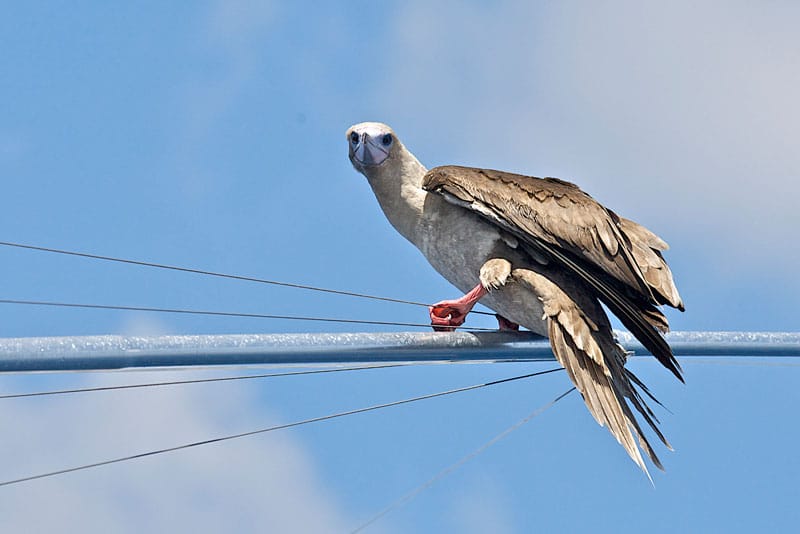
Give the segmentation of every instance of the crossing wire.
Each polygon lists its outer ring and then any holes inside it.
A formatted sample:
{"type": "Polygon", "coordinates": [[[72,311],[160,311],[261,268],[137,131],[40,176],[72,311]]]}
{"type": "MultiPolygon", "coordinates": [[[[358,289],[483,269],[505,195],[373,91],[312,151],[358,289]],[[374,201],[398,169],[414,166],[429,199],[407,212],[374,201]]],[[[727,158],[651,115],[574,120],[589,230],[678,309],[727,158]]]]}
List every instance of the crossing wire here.
{"type": "MultiPolygon", "coordinates": [[[[395,303],[427,307],[432,305],[414,301],[373,295],[351,291],[331,289],[303,284],[279,281],[242,275],[224,273],[200,269],[115,257],[75,251],[4,241],[0,241],[0,246],[4,246],[49,253],[141,266],[203,275],[271,285],[333,294],[395,303]]],[[[472,311],[471,313],[494,316],[494,313],[479,311],[472,311]]]]}
{"type": "Polygon", "coordinates": [[[241,376],[221,377],[201,379],[181,380],[119,385],[44,391],[0,395],[0,400],[7,399],[47,396],[106,391],[169,386],[221,382],[258,379],[343,372],[360,370],[381,369],[409,366],[418,364],[406,363],[402,364],[373,365],[353,367],[345,367],[329,369],[271,373],[241,376]]]}
{"type": "Polygon", "coordinates": [[[211,444],[304,425],[386,408],[482,388],[547,374],[562,370],[560,367],[551,369],[449,390],[351,410],[293,422],[250,431],[213,438],[145,452],[43,473],[0,482],[0,487],[9,486],[31,481],[75,472],[128,461],[211,444]]]}
{"type": "MultiPolygon", "coordinates": [[[[0,299],[0,304],[74,308],[147,312],[181,314],[230,317],[318,322],[391,326],[415,327],[420,328],[431,328],[431,324],[368,320],[331,318],[321,317],[250,313],[199,310],[170,308],[116,305],[109,305],[86,303],[78,303],[13,299],[0,299]]],[[[483,331],[496,331],[496,329],[477,327],[471,327],[470,330],[483,331]]],[[[460,326],[445,327],[453,329],[466,327],[460,326]]]]}
{"type": "Polygon", "coordinates": [[[577,388],[572,387],[548,403],[538,408],[527,416],[491,439],[470,453],[440,471],[428,480],[418,486],[394,501],[389,505],[353,530],[350,534],[355,534],[362,531],[392,511],[407,503],[423,491],[471,460],[534,418],[542,414],[577,388]]]}

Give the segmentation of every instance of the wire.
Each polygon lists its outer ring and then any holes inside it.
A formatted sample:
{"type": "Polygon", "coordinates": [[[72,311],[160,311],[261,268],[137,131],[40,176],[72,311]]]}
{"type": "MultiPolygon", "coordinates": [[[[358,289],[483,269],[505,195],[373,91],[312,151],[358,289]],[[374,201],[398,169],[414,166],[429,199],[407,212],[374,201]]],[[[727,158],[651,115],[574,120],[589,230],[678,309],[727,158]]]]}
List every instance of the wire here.
{"type": "MultiPolygon", "coordinates": [[[[751,361],[739,359],[734,360],[724,359],[685,358],[681,358],[681,363],[687,363],[701,365],[737,366],[752,367],[800,367],[800,362],[794,361],[751,361]]],[[[795,356],[779,356],[781,360],[790,358],[794,360],[795,356]]],[[[753,357],[758,359],[758,356],[753,357]]]]}
{"type": "Polygon", "coordinates": [[[456,462],[443,469],[431,478],[405,494],[355,529],[350,534],[355,534],[365,529],[392,511],[407,503],[423,491],[454,471],[474,458],[534,418],[540,415],[577,388],[572,387],[545,405],[540,407],[521,420],[494,437],[484,444],[456,462]]]}
{"type": "MultiPolygon", "coordinates": [[[[247,313],[199,310],[132,306],[108,305],[46,301],[21,300],[15,299],[0,299],[0,304],[24,305],[58,307],[131,311],[200,315],[213,316],[236,317],[282,320],[287,320],[321,322],[391,326],[431,328],[431,324],[368,320],[325,318],[318,317],[247,313]]],[[[497,329],[474,327],[469,330],[482,331],[495,331],[497,329]]],[[[464,328],[463,326],[449,328],[464,328]]]]}
{"type": "MultiPolygon", "coordinates": [[[[25,244],[12,242],[0,241],[0,246],[5,246],[37,251],[120,263],[169,270],[199,274],[203,275],[272,285],[334,294],[417,306],[430,307],[430,304],[407,300],[379,296],[349,291],[323,288],[309,285],[271,280],[247,276],[223,273],[199,269],[114,257],[25,244]]],[[[493,313],[473,310],[471,313],[486,315],[496,315],[493,313]]]]}
{"type": "Polygon", "coordinates": [[[0,487],[12,485],[93,468],[191,448],[250,436],[304,425],[385,408],[477,389],[546,374],[561,370],[560,367],[542,371],[488,382],[400,400],[317,417],[251,431],[234,434],[145,452],[48,472],[0,482],[0,487]]]}
{"type": "Polygon", "coordinates": [[[381,369],[407,366],[416,364],[389,364],[385,365],[376,365],[315,370],[263,374],[202,379],[183,380],[121,385],[46,391],[0,395],[0,399],[9,399],[57,395],[116,390],[181,385],[218,382],[256,379],[291,376],[318,374],[360,370],[381,369]]]}

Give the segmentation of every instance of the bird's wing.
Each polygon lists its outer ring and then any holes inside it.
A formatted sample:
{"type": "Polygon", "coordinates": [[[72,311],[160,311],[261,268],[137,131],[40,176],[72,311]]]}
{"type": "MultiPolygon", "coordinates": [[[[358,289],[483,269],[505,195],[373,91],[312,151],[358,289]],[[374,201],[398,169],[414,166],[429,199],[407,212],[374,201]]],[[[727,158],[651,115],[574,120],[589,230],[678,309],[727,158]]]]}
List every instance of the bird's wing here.
{"type": "Polygon", "coordinates": [[[619,229],[616,216],[572,183],[552,178],[538,178],[499,171],[455,166],[445,166],[433,169],[427,173],[422,187],[431,191],[442,190],[462,200],[481,201],[501,218],[525,233],[587,260],[610,275],[646,296],[650,296],[650,289],[630,251],[630,243],[619,229]]]}
{"type": "Polygon", "coordinates": [[[543,303],[543,309],[548,325],[548,333],[555,356],[581,394],[590,412],[599,424],[606,427],[644,472],[648,473],[636,443],[642,448],[657,467],[664,469],[635,418],[628,402],[637,410],[665,445],[671,448],[657,426],[657,419],[633,385],[639,385],[648,396],[648,391],[634,375],[624,368],[626,356],[624,350],[615,342],[609,321],[596,299],[588,295],[587,289],[580,280],[572,283],[557,276],[550,278],[526,269],[515,269],[512,274],[515,280],[530,287],[543,303]]]}
{"type": "Polygon", "coordinates": [[[667,329],[667,320],[655,307],[660,301],[654,294],[635,258],[631,241],[619,228],[619,218],[573,184],[552,178],[543,179],[497,171],[455,166],[445,166],[431,169],[423,178],[423,187],[428,191],[441,194],[448,200],[478,213],[553,260],[585,281],[656,358],[682,380],[680,367],[671,350],[659,332],[667,329]]]}
{"type": "Polygon", "coordinates": [[[661,303],[667,304],[683,311],[684,307],[682,300],[674,283],[672,273],[660,252],[668,249],[668,245],[660,238],[642,225],[628,219],[618,216],[618,225],[621,231],[629,240],[632,246],[631,252],[645,279],[657,299],[661,303]]]}

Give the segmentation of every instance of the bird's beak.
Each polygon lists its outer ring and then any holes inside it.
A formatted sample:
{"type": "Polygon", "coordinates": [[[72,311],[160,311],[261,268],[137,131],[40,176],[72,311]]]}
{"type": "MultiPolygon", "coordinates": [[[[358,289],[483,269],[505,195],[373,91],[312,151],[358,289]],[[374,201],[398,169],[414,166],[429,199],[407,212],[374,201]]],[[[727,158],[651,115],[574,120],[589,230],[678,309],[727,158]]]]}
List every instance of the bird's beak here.
{"type": "Polygon", "coordinates": [[[354,147],[353,152],[354,158],[361,166],[377,166],[382,164],[389,156],[389,151],[381,145],[378,141],[367,134],[363,132],[360,142],[354,147]]]}

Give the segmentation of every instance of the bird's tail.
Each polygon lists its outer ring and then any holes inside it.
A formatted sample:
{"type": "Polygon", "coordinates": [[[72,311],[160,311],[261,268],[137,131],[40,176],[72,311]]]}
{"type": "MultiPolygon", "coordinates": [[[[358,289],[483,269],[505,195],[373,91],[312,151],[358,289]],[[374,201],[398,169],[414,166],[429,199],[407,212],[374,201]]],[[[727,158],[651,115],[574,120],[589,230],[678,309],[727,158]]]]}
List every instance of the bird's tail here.
{"type": "Polygon", "coordinates": [[[556,358],[565,369],[569,377],[581,394],[591,414],[600,425],[607,427],[637,465],[649,476],[639,447],[658,468],[663,470],[663,466],[633,413],[635,409],[666,446],[671,447],[659,429],[657,417],[645,401],[642,393],[656,402],[651,393],[635,375],[624,367],[627,356],[623,348],[616,342],[608,318],[597,300],[584,287],[576,286],[569,292],[542,275],[525,270],[514,270],[513,277],[533,288],[542,302],[551,345],[556,358]]]}
{"type": "Polygon", "coordinates": [[[549,318],[549,336],[554,353],[581,394],[591,414],[600,425],[607,427],[637,465],[650,477],[639,449],[641,447],[656,467],[663,470],[663,466],[634,415],[631,406],[636,410],[668,448],[672,448],[658,427],[658,419],[636,388],[641,387],[646,396],[652,397],[649,391],[632,372],[624,368],[625,352],[618,344],[599,331],[590,328],[588,323],[575,327],[575,323],[566,326],[559,316],[549,318]]]}

